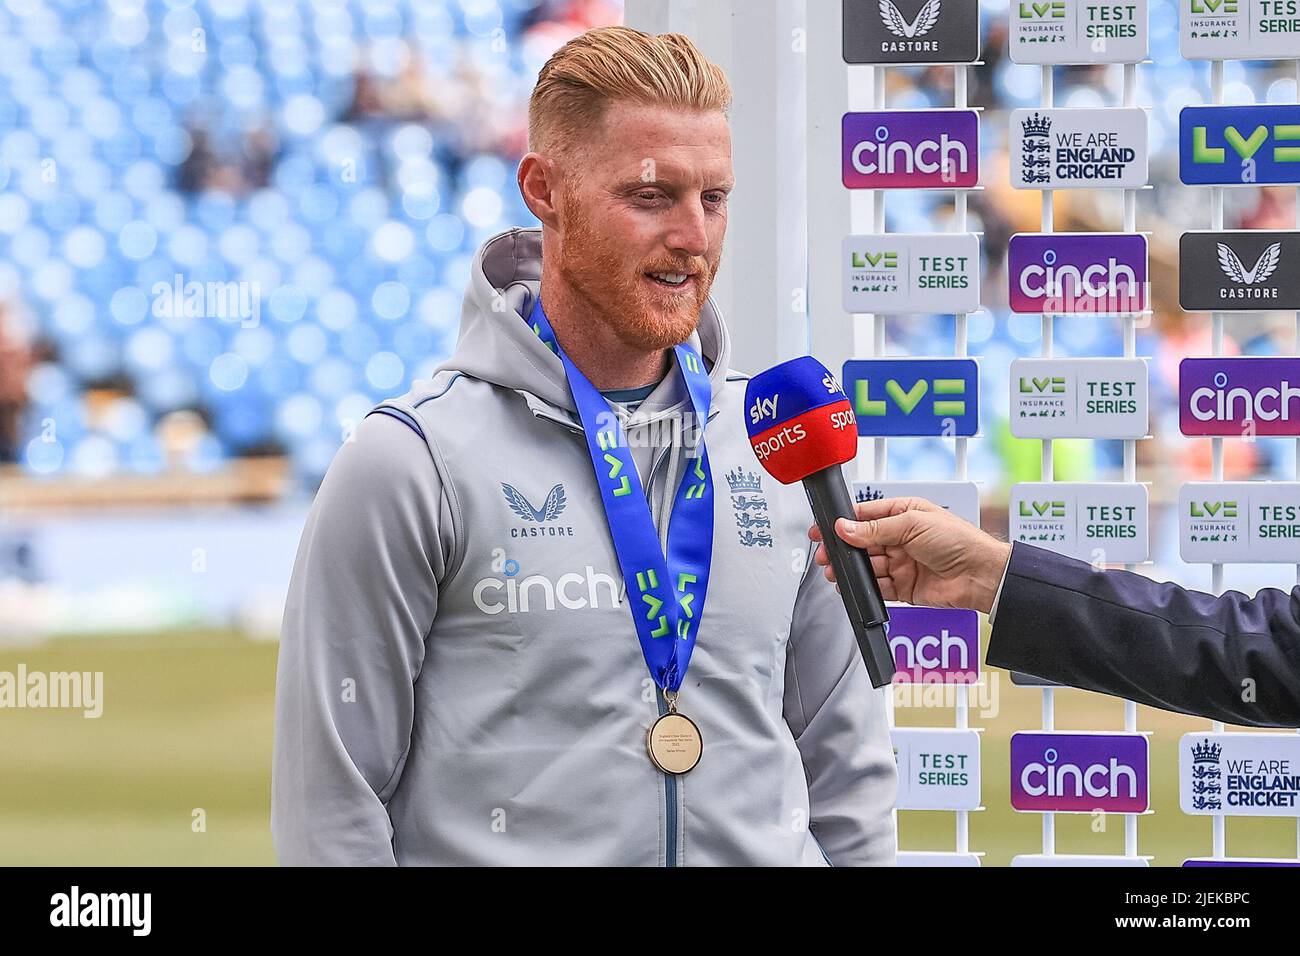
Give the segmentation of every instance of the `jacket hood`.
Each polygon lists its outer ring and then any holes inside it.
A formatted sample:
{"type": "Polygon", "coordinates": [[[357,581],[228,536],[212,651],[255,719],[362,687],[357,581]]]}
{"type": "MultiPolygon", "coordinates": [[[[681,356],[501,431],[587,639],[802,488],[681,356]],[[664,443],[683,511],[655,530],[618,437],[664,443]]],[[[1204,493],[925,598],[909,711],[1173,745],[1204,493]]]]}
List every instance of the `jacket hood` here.
{"type": "MultiPolygon", "coordinates": [[[[541,290],[542,260],[542,227],[513,228],[488,239],[473,257],[457,341],[453,354],[437,368],[452,370],[520,392],[534,405],[536,400],[577,415],[561,360],[544,345],[525,320],[541,290]]],[[[727,375],[730,352],[729,335],[719,310],[710,295],[702,309],[697,328],[688,341],[704,358],[714,396],[719,395],[727,375]]],[[[679,374],[670,372],[639,408],[637,418],[652,419],[689,405],[689,397],[679,374]]]]}

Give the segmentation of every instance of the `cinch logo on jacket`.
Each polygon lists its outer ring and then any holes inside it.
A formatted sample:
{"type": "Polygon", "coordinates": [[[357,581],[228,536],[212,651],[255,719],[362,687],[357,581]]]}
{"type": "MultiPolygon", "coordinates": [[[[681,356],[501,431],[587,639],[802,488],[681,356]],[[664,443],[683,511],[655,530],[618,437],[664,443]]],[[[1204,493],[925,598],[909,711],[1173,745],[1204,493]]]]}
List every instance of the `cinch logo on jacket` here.
{"type": "Polygon", "coordinates": [[[476,582],[473,589],[473,600],[478,609],[492,616],[506,610],[511,614],[543,609],[553,611],[559,606],[568,609],[600,608],[602,594],[607,598],[605,606],[617,608],[621,604],[619,597],[620,585],[611,575],[596,571],[588,564],[583,573],[567,572],[553,580],[546,575],[534,574],[518,579],[518,562],[508,561],[502,577],[485,577],[476,582]]]}
{"type": "Polygon", "coordinates": [[[501,483],[504,495],[511,510],[525,522],[524,526],[511,528],[510,533],[512,538],[547,536],[573,536],[573,525],[548,525],[545,523],[556,519],[565,510],[566,498],[562,482],[554,485],[540,509],[534,508],[525,496],[512,485],[505,483],[501,483]],[[537,526],[528,525],[527,522],[535,522],[537,526]]]}

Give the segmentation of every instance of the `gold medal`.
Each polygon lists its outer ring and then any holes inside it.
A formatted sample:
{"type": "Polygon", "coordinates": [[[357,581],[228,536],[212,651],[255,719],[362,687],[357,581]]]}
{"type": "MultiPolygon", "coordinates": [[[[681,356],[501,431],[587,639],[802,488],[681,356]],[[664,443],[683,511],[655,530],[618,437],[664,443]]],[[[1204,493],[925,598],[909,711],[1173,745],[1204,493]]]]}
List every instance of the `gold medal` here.
{"type": "Polygon", "coordinates": [[[676,693],[664,690],[664,696],[668,703],[668,712],[658,717],[649,730],[647,736],[647,747],[651,760],[661,772],[673,774],[683,774],[691,770],[699,761],[702,751],[702,736],[696,724],[689,718],[675,711],[676,693]]]}

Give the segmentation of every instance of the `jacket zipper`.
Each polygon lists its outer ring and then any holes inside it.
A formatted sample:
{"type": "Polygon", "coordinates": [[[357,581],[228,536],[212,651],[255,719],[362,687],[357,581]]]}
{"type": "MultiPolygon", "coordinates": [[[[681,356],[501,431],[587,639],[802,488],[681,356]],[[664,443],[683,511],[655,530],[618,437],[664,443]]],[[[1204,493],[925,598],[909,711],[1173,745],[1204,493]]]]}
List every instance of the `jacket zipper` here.
{"type": "MultiPolygon", "coordinates": [[[[677,867],[677,840],[678,792],[676,776],[671,773],[665,773],[665,867],[677,867]]],[[[646,490],[648,503],[652,498],[652,488],[660,465],[670,454],[670,449],[664,448],[657,456],[651,467],[646,490]]],[[[658,711],[661,716],[667,712],[667,705],[662,694],[657,687],[656,698],[658,711]]]]}
{"type": "MultiPolygon", "coordinates": [[[[665,776],[665,867],[677,867],[677,848],[678,790],[676,776],[668,772],[665,776]]],[[[581,433],[585,430],[580,425],[559,417],[541,409],[532,409],[534,415],[563,425],[574,431],[581,433]]],[[[652,487],[660,464],[668,456],[670,449],[661,450],[652,465],[645,490],[649,501],[652,487]]],[[[658,711],[661,716],[668,711],[662,693],[656,693],[658,711]]],[[[707,420],[712,420],[717,410],[711,410],[707,420]]]]}
{"type": "MultiPolygon", "coordinates": [[[[677,838],[678,793],[676,776],[671,773],[665,773],[666,820],[665,867],[677,867],[677,838]]],[[[662,693],[657,691],[656,695],[660,716],[667,712],[667,706],[662,693]]]]}

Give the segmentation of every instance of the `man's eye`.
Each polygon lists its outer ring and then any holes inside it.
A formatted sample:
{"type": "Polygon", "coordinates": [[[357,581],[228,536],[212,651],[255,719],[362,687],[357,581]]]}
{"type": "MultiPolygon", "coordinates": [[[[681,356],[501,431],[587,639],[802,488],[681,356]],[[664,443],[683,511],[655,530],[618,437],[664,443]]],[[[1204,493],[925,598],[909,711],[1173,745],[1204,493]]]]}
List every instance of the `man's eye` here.
{"type": "Polygon", "coordinates": [[[638,198],[649,200],[653,200],[658,198],[657,194],[653,192],[645,192],[637,194],[638,198]]]}

